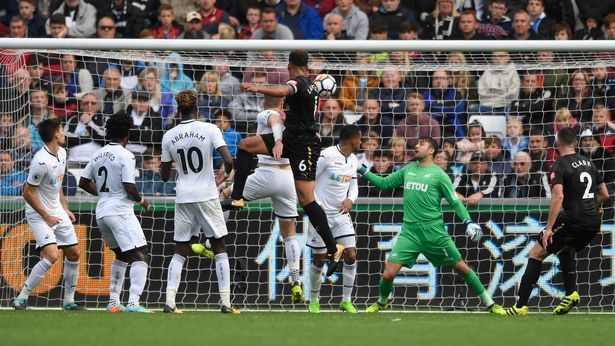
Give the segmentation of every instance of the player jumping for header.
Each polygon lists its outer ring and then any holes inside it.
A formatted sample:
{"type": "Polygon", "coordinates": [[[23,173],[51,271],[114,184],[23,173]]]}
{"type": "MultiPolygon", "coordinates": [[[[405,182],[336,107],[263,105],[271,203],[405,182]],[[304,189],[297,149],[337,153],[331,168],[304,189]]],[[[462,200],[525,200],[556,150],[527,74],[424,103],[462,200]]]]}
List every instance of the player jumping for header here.
{"type": "Polygon", "coordinates": [[[576,284],[575,252],[580,250],[589,244],[600,230],[601,220],[600,206],[608,197],[608,191],[600,175],[590,159],[576,153],[576,132],[570,128],[564,128],[557,133],[557,144],[560,157],[552,166],[549,173],[549,177],[552,188],[552,195],[546,229],[539,235],[539,239],[530,251],[528,263],[520,284],[517,303],[505,311],[509,315],[526,315],[528,311],[527,304],[533,287],[539,279],[542,263],[550,254],[555,254],[559,257],[566,295],[558,306],[553,310],[553,314],[560,315],[566,314],[581,301],[577,291],[576,284]]]}
{"type": "Polygon", "coordinates": [[[389,305],[389,296],[393,289],[393,280],[403,266],[412,267],[421,253],[435,266],[451,266],[460,275],[491,313],[502,315],[506,313],[501,306],[494,303],[475,273],[462,258],[452,239],[445,229],[441,208],[441,200],[443,196],[453,208],[466,227],[466,234],[472,241],[479,241],[483,234],[480,226],[472,222],[466,209],[457,197],[450,180],[444,171],[432,162],[438,150],[437,142],[433,138],[421,137],[415,148],[417,162],[410,163],[398,171],[384,178],[368,172],[366,167],[362,166],[358,173],[365,174],[366,180],[383,190],[404,187],[404,212],[402,229],[388,258],[379,285],[379,300],[365,310],[368,314],[387,309],[389,305]]]}
{"type": "Polygon", "coordinates": [[[284,86],[268,86],[248,84],[241,84],[242,89],[248,92],[260,93],[271,96],[286,97],[286,112],[285,129],[280,126],[273,127],[273,133],[258,135],[246,138],[240,142],[237,153],[237,161],[234,185],[231,198],[222,201],[223,208],[238,210],[244,206],[244,189],[251,166],[253,156],[257,154],[271,155],[276,159],[283,157],[289,159],[295,182],[295,186],[299,202],[316,231],[322,238],[326,246],[329,257],[329,268],[328,273],[332,274],[338,263],[343,253],[343,247],[335,242],[328,224],[326,215],[323,209],[315,200],[314,194],[317,160],[320,155],[321,145],[316,128],[315,116],[318,102],[318,93],[313,83],[307,78],[309,57],[308,53],[302,50],[293,50],[289,56],[288,70],[291,78],[284,86]]]}

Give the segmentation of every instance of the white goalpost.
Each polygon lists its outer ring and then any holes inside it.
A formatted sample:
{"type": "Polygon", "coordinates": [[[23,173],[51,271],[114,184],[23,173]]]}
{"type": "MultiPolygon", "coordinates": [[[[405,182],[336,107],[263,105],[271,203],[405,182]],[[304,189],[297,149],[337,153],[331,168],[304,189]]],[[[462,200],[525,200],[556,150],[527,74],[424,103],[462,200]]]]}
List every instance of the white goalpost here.
{"type": "MultiPolygon", "coordinates": [[[[445,223],[463,257],[475,271],[497,304],[512,305],[532,247],[547,221],[550,193],[547,181],[548,168],[557,157],[553,139],[559,128],[574,127],[579,135],[579,150],[590,156],[605,179],[611,198],[605,203],[602,230],[588,247],[577,253],[577,279],[581,302],[577,311],[615,313],[615,229],[613,201],[615,190],[615,125],[610,121],[615,103],[615,41],[332,41],[71,39],[1,39],[0,46],[0,177],[4,183],[0,188],[0,307],[9,307],[38,258],[33,237],[27,225],[20,188],[32,156],[42,145],[36,137],[36,123],[47,117],[60,118],[68,137],[68,169],[63,183],[71,210],[78,216],[75,224],[81,256],[76,300],[93,309],[107,305],[110,267],[114,253],[105,247],[95,221],[96,200],[76,187],[87,158],[104,144],[104,120],[117,111],[132,112],[140,101],[148,101],[147,124],[134,127],[129,148],[137,156],[138,185],[153,207],[147,212],[136,209],[149,245],[151,259],[148,280],[141,300],[149,307],[163,307],[168,264],[173,255],[174,184],[162,184],[157,173],[161,135],[177,122],[173,95],[184,88],[195,88],[199,94],[199,120],[215,122],[222,127],[229,146],[238,145],[238,139],[254,134],[256,114],[262,110],[262,98],[242,93],[238,82],[283,83],[288,79],[287,56],[292,49],[303,49],[311,53],[310,78],[325,72],[337,80],[337,91],[331,98],[321,98],[317,118],[323,147],[336,144],[340,125],[355,123],[364,134],[359,159],[378,174],[388,175],[411,159],[419,135],[436,136],[444,152],[436,160],[449,175],[474,220],[483,227],[485,235],[478,244],[466,238],[462,223],[444,201],[442,206],[445,223]],[[221,110],[230,115],[232,132],[219,118],[221,110]],[[519,168],[527,159],[528,171],[519,168]]],[[[269,200],[250,202],[244,210],[229,214],[227,242],[231,269],[232,304],[254,310],[307,310],[307,305],[290,303],[291,286],[280,229],[269,200]]],[[[360,179],[360,194],[351,214],[357,234],[357,273],[352,300],[361,309],[378,298],[378,282],[387,257],[401,229],[403,214],[402,190],[380,191],[360,179]]],[[[393,308],[399,311],[478,311],[480,301],[449,268],[436,268],[421,256],[415,266],[402,270],[395,281],[393,308]]],[[[183,310],[217,308],[219,300],[214,262],[197,256],[188,257],[176,302],[183,310]]],[[[564,295],[558,259],[553,255],[544,262],[543,271],[528,306],[534,311],[550,311],[564,295]]],[[[29,305],[40,308],[58,308],[62,299],[62,261],[58,261],[32,294],[29,305]]],[[[341,272],[323,280],[320,303],[324,309],[338,307],[342,294],[342,277],[341,272]]],[[[310,249],[305,247],[308,221],[301,211],[296,230],[302,251],[301,272],[306,294],[309,290],[310,249]]]]}

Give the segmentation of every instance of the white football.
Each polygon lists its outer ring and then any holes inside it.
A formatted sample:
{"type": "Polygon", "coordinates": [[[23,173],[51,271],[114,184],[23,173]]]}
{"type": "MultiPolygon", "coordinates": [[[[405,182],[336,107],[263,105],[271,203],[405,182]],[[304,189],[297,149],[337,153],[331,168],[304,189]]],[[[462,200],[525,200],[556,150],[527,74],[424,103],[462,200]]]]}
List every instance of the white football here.
{"type": "Polygon", "coordinates": [[[335,79],[331,75],[327,74],[320,74],[315,78],[313,82],[316,87],[317,91],[321,97],[329,97],[335,94],[337,88],[337,84],[335,79]]]}

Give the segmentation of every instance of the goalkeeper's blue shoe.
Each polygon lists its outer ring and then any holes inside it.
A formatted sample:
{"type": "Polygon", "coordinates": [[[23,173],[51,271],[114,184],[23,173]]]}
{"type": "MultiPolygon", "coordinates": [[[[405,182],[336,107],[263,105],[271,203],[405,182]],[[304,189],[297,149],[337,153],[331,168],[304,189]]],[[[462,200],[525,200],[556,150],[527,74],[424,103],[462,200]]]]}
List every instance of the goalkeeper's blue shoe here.
{"type": "Polygon", "coordinates": [[[129,313],[154,313],[153,311],[149,310],[141,305],[140,304],[134,305],[136,304],[130,304],[126,305],[124,312],[129,313]]]}
{"type": "Polygon", "coordinates": [[[123,305],[110,302],[106,307],[106,311],[112,313],[120,313],[125,311],[125,307],[123,305]]]}
{"type": "Polygon", "coordinates": [[[13,306],[15,310],[26,310],[28,306],[27,305],[27,300],[24,298],[15,298],[15,299],[13,302],[13,306]]]}
{"type": "Polygon", "coordinates": [[[345,300],[340,303],[340,310],[348,313],[355,314],[357,313],[357,310],[350,300],[345,300]]]}
{"type": "Polygon", "coordinates": [[[62,310],[67,311],[81,311],[86,309],[74,302],[72,302],[70,303],[65,304],[62,306],[62,310]]]}
{"type": "Polygon", "coordinates": [[[300,282],[296,280],[293,284],[291,291],[291,299],[292,303],[297,304],[295,303],[300,303],[304,302],[305,299],[304,299],[302,287],[300,282]]]}
{"type": "Polygon", "coordinates": [[[513,306],[505,310],[506,311],[506,315],[519,316],[524,316],[528,314],[528,307],[526,306],[524,306],[520,308],[516,307],[516,305],[513,305],[513,306]]]}
{"type": "Polygon", "coordinates": [[[209,259],[213,259],[214,255],[213,251],[202,244],[198,243],[193,243],[195,244],[191,244],[191,250],[197,255],[208,258],[209,259]]]}
{"type": "Polygon", "coordinates": [[[553,314],[558,315],[564,315],[568,313],[571,309],[580,303],[580,297],[577,291],[575,291],[569,295],[565,296],[557,307],[553,310],[553,314]]]}
{"type": "Polygon", "coordinates": [[[365,310],[366,313],[377,313],[377,312],[389,309],[389,304],[387,304],[383,305],[378,302],[376,302],[376,303],[372,305],[365,310]]]}

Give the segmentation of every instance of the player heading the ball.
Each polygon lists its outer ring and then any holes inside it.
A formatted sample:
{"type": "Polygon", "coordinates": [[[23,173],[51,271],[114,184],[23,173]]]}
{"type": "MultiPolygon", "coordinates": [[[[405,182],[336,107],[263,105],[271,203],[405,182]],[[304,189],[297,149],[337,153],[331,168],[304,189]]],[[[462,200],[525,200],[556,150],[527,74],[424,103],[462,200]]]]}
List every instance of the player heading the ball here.
{"type": "Polygon", "coordinates": [[[176,99],[181,120],[179,124],[165,133],[162,140],[161,175],[164,182],[168,181],[171,174],[172,162],[176,163],[178,174],[176,182],[176,197],[174,229],[175,252],[169,265],[164,313],[182,313],[176,306],[175,298],[180,282],[183,266],[190,249],[190,241],[198,236],[201,230],[212,245],[221,304],[221,313],[239,314],[239,310],[230,304],[230,267],[224,238],[228,233],[218,195],[217,187],[229,176],[233,168],[233,159],[229,152],[220,129],[213,124],[197,121],[197,93],[193,90],[184,90],[177,94],[176,99]],[[224,162],[224,168],[215,177],[213,166],[213,149],[218,151],[224,162]]]}
{"type": "Polygon", "coordinates": [[[434,266],[450,266],[461,276],[490,312],[499,315],[505,314],[504,308],[494,303],[474,271],[466,264],[445,227],[441,209],[441,201],[444,197],[454,209],[456,214],[463,222],[466,227],[466,235],[472,240],[478,242],[482,236],[482,231],[479,225],[472,222],[466,209],[456,195],[449,177],[441,168],[434,164],[433,160],[438,151],[438,144],[432,137],[421,137],[415,148],[416,161],[405,166],[400,170],[384,178],[367,171],[363,165],[358,173],[364,174],[366,180],[383,190],[404,187],[404,212],[402,229],[388,258],[379,285],[379,300],[365,310],[368,314],[389,308],[389,297],[393,289],[393,281],[403,266],[412,268],[421,252],[434,266]]]}
{"type": "Polygon", "coordinates": [[[79,182],[79,187],[91,194],[99,196],[96,208],[96,221],[107,246],[115,253],[116,257],[111,266],[110,285],[110,301],[105,309],[109,312],[153,313],[138,303],[147,281],[148,264],[150,259],[146,240],[143,231],[134,211],[134,202],[139,203],[146,211],[149,206],[148,202],[140,195],[135,184],[135,169],[136,163],[134,155],[125,148],[128,143],[130,130],[133,124],[132,118],[124,112],[120,112],[109,118],[106,123],[106,137],[111,141],[94,154],[85,168],[79,182]],[[130,284],[128,305],[122,306],[120,299],[126,271],[130,265],[130,284]]]}
{"type": "Polygon", "coordinates": [[[222,201],[223,208],[237,210],[244,206],[244,189],[251,166],[253,156],[257,154],[269,155],[277,159],[282,157],[288,158],[293,173],[298,200],[309,220],[326,245],[331,267],[335,268],[339,262],[343,252],[343,247],[335,242],[328,224],[326,215],[321,206],[315,201],[314,192],[317,163],[321,150],[321,143],[317,133],[316,123],[315,119],[319,97],[315,85],[307,78],[309,58],[308,53],[302,50],[293,50],[289,55],[288,71],[291,78],[285,85],[277,86],[256,85],[247,83],[241,84],[241,88],[245,91],[280,97],[285,97],[286,112],[285,128],[282,134],[278,129],[271,134],[248,137],[240,142],[237,153],[237,164],[233,191],[230,199],[222,201]]]}

